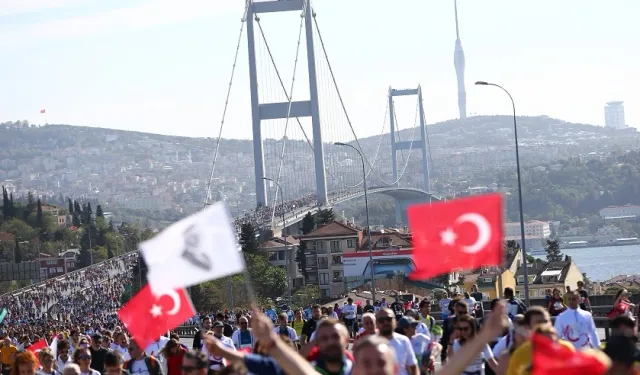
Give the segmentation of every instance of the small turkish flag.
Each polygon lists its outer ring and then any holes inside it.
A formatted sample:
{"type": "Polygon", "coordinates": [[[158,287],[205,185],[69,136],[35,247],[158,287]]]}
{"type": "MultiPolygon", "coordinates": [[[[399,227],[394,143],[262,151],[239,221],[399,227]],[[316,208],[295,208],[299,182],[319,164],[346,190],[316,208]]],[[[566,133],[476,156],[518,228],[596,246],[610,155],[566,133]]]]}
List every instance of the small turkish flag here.
{"type": "Polygon", "coordinates": [[[45,339],[42,339],[32,344],[26,349],[35,353],[36,353],[45,348],[49,346],[48,345],[45,339]]]}
{"type": "Polygon", "coordinates": [[[560,344],[543,335],[537,334],[533,334],[531,338],[533,351],[531,375],[561,374],[566,375],[601,375],[607,372],[609,366],[594,354],[573,350],[569,347],[560,344]]]}
{"type": "Polygon", "coordinates": [[[46,112],[46,110],[45,109],[41,109],[40,112],[41,114],[45,114],[46,112]]]}
{"type": "Polygon", "coordinates": [[[415,205],[408,208],[408,216],[413,245],[413,259],[416,267],[410,278],[416,280],[424,280],[459,269],[474,269],[484,265],[500,265],[503,258],[503,213],[502,198],[500,194],[491,194],[430,204],[415,205]]]}
{"type": "Polygon", "coordinates": [[[163,293],[159,295],[153,295],[150,286],[148,284],[124,306],[118,312],[118,316],[141,348],[145,348],[155,341],[163,334],[179,325],[195,315],[195,311],[190,298],[184,289],[179,289],[163,293]]]}

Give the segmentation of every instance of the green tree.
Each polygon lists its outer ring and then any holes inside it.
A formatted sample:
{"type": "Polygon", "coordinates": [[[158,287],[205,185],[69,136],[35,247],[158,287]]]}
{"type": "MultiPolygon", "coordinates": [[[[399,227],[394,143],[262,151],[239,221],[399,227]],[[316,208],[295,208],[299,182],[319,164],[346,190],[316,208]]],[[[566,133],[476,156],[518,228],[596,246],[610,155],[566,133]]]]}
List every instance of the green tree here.
{"type": "Polygon", "coordinates": [[[315,303],[321,296],[320,290],[318,285],[306,285],[298,290],[292,297],[292,302],[293,306],[306,306],[309,304],[315,303]]]}
{"type": "Polygon", "coordinates": [[[77,228],[81,227],[82,223],[81,222],[80,217],[78,214],[74,213],[72,217],[72,226],[77,227],[77,228]]]}
{"type": "Polygon", "coordinates": [[[14,256],[14,263],[18,264],[22,262],[22,252],[20,248],[20,244],[18,238],[19,237],[15,237],[14,256]]]}
{"type": "Polygon", "coordinates": [[[561,251],[560,252],[559,244],[557,240],[547,240],[546,253],[546,258],[548,262],[561,261],[563,260],[563,255],[561,251]]]}
{"type": "MultiPolygon", "coordinates": [[[[306,280],[308,274],[306,268],[306,258],[307,242],[301,239],[299,245],[296,255],[295,259],[298,264],[300,272],[304,275],[304,280],[306,280]]],[[[310,234],[308,233],[312,232],[315,226],[315,222],[313,216],[308,212],[304,217],[302,221],[301,227],[301,231],[303,235],[310,234]]]]}
{"type": "Polygon", "coordinates": [[[335,214],[332,208],[328,208],[330,209],[322,209],[316,214],[316,218],[315,220],[318,225],[325,225],[333,221],[335,221],[335,214]]]}
{"type": "Polygon", "coordinates": [[[80,251],[78,257],[78,268],[82,268],[90,266],[92,263],[92,255],[91,250],[94,244],[91,241],[91,232],[89,227],[87,227],[82,229],[82,237],[80,241],[80,251]]]}
{"type": "Polygon", "coordinates": [[[81,208],[79,203],[78,202],[74,200],[74,210],[72,212],[79,217],[81,217],[82,213],[82,208],[81,208]]]}
{"type": "Polygon", "coordinates": [[[265,254],[252,252],[245,252],[245,260],[249,276],[257,294],[264,297],[280,297],[285,291],[287,287],[286,276],[285,270],[279,267],[270,264],[265,254]]]}
{"type": "Polygon", "coordinates": [[[38,197],[37,204],[36,224],[36,227],[41,229],[43,230],[45,229],[43,212],[42,210],[41,201],[38,197]]]}
{"type": "Polygon", "coordinates": [[[9,199],[8,194],[6,189],[3,184],[2,188],[3,206],[2,205],[3,211],[2,209],[4,220],[9,220],[10,218],[10,214],[9,209],[10,211],[9,199]]]}
{"type": "Polygon", "coordinates": [[[102,205],[97,205],[96,212],[96,218],[101,217],[99,218],[103,218],[104,216],[103,210],[101,206],[102,205]]]}
{"type": "Polygon", "coordinates": [[[74,207],[71,198],[67,198],[68,200],[68,213],[69,215],[73,215],[74,211],[74,207]]]}
{"type": "Polygon", "coordinates": [[[109,245],[107,245],[107,257],[108,259],[112,259],[115,255],[111,246],[109,245]]]}
{"type": "Polygon", "coordinates": [[[252,224],[247,222],[242,224],[241,226],[239,238],[239,243],[243,252],[250,253],[254,253],[258,252],[259,248],[259,244],[257,236],[257,230],[252,224]]]}

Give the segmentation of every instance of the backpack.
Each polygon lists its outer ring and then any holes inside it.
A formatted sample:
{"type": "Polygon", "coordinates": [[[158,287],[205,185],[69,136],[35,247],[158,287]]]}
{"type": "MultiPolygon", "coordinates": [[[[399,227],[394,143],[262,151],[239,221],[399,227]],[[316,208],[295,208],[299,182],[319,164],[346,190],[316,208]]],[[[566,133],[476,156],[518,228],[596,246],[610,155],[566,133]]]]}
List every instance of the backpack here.
{"type": "MultiPolygon", "coordinates": [[[[149,371],[150,375],[159,375],[162,373],[157,359],[155,357],[151,356],[145,356],[144,358],[146,367],[149,371]]],[[[134,361],[130,360],[126,362],[124,367],[130,372],[128,373],[133,373],[132,369],[134,361]]]]}

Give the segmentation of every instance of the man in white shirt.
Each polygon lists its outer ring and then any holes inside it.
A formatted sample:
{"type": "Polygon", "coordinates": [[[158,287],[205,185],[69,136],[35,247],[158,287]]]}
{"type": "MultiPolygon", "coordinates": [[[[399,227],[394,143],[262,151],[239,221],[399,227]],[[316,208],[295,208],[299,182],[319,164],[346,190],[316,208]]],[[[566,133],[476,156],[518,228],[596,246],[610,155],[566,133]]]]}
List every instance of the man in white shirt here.
{"type": "Polygon", "coordinates": [[[569,291],[567,298],[567,310],[557,316],[554,326],[559,338],[571,342],[577,349],[590,348],[594,348],[598,349],[600,346],[600,342],[595,324],[591,313],[584,310],[580,309],[579,305],[580,301],[580,295],[575,291],[569,291]]]}
{"type": "MultiPolygon", "coordinates": [[[[236,349],[233,342],[231,338],[224,336],[223,333],[224,323],[220,321],[216,321],[212,323],[213,336],[224,344],[230,350],[235,351],[236,349]]],[[[202,351],[207,352],[210,361],[209,368],[214,371],[219,371],[223,369],[226,365],[226,360],[222,357],[217,357],[210,354],[207,351],[203,340],[202,347],[202,351]]]]}
{"type": "Polygon", "coordinates": [[[357,311],[357,306],[353,304],[353,298],[347,298],[347,304],[343,306],[342,311],[342,316],[349,333],[349,338],[354,338],[356,334],[355,326],[357,311]]]}
{"type": "Polygon", "coordinates": [[[389,340],[390,346],[394,349],[396,361],[399,371],[399,375],[419,375],[419,370],[416,356],[410,340],[405,336],[395,332],[396,326],[395,313],[387,308],[381,308],[376,317],[376,323],[379,331],[379,335],[389,340]]]}

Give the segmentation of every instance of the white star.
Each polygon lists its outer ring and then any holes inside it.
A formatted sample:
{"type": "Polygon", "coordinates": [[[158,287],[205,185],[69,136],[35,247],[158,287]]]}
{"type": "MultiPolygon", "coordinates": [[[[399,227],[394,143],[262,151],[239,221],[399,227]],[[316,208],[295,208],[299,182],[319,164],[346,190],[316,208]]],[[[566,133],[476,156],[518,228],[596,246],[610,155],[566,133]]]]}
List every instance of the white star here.
{"type": "Polygon", "coordinates": [[[159,306],[154,304],[151,309],[150,312],[153,316],[154,318],[162,315],[162,308],[159,306]]]}
{"type": "Polygon", "coordinates": [[[451,246],[455,245],[456,240],[457,238],[457,234],[453,231],[454,230],[450,227],[440,233],[441,240],[441,244],[444,245],[451,246]]]}

